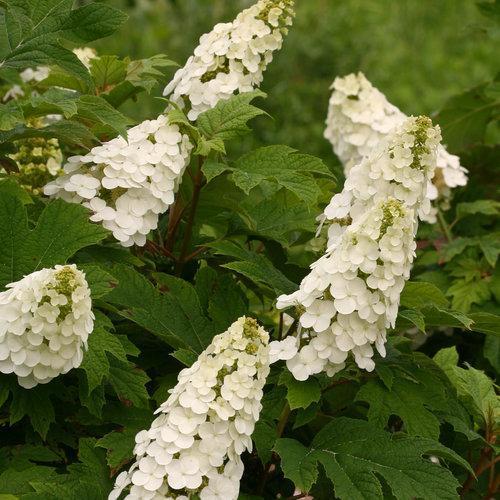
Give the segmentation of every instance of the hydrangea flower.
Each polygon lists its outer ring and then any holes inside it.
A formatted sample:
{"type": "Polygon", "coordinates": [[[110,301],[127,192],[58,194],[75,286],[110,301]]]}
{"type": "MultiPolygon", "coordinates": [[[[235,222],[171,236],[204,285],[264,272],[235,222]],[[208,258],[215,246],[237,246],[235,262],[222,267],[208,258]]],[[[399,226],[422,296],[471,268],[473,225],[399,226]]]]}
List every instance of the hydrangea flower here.
{"type": "Polygon", "coordinates": [[[0,294],[0,373],[16,373],[20,385],[28,389],[40,384],[44,384],[61,374],[65,373],[81,364],[83,356],[83,350],[87,348],[87,340],[93,329],[94,320],[90,291],[83,272],[74,265],[58,266],[52,269],[43,269],[30,274],[19,281],[7,285],[7,290],[0,294]]]}
{"type": "Polygon", "coordinates": [[[302,281],[298,290],[292,294],[279,296],[277,303],[278,309],[296,306],[302,331],[296,339],[270,343],[272,358],[285,360],[288,368],[297,380],[306,380],[310,375],[325,371],[330,376],[343,369],[350,352],[359,368],[370,371],[374,369],[374,347],[383,357],[385,353],[386,330],[395,325],[401,292],[409,276],[416,249],[415,238],[419,211],[429,204],[427,186],[434,174],[440,136],[439,129],[426,117],[410,117],[393,131],[388,140],[349,172],[343,192],[334,196],[324,215],[331,222],[327,252],[311,266],[311,271],[302,281]]]}
{"type": "Polygon", "coordinates": [[[128,471],[119,474],[109,500],[118,500],[126,489],[125,498],[131,500],[174,499],[237,500],[239,491],[239,482],[243,472],[243,464],[240,457],[241,453],[252,448],[251,435],[260,412],[263,389],[269,370],[268,333],[251,318],[241,317],[229,327],[227,331],[214,337],[213,341],[192,366],[181,371],[169,398],[157,411],[158,416],[153,422],[149,430],[143,430],[136,435],[136,461],[128,471]]]}
{"type": "Polygon", "coordinates": [[[284,36],[287,32],[287,26],[291,25],[293,14],[293,0],[260,0],[255,4],[240,13],[233,22],[217,24],[210,33],[205,34],[200,38],[199,45],[183,67],[177,71],[173,79],[164,90],[164,94],[174,103],[183,108],[187,107],[187,115],[190,120],[196,120],[199,114],[214,107],[220,100],[227,99],[236,92],[242,93],[250,91],[259,86],[263,78],[263,72],[272,60],[274,51],[281,48],[284,36]]]}
{"type": "Polygon", "coordinates": [[[270,347],[274,359],[284,359],[289,369],[297,380],[306,380],[310,375],[324,371],[331,375],[343,369],[349,353],[352,353],[358,366],[369,371],[373,370],[373,345],[383,356],[387,328],[394,326],[398,308],[400,294],[409,275],[415,252],[414,234],[416,229],[415,212],[407,207],[399,200],[390,197],[379,202],[349,225],[338,239],[321,258],[311,265],[311,271],[303,280],[298,291],[290,295],[278,297],[278,309],[293,306],[298,308],[302,330],[299,340],[286,338],[282,343],[271,342],[270,347]]]}
{"type": "Polygon", "coordinates": [[[325,210],[322,219],[333,222],[329,232],[329,242],[334,241],[348,224],[362,214],[375,203],[388,197],[392,197],[400,201],[409,208],[416,211],[422,220],[427,218],[431,212],[431,204],[429,193],[437,163],[437,155],[441,137],[439,127],[433,127],[430,119],[423,117],[410,117],[395,128],[370,155],[364,158],[348,172],[343,191],[334,195],[325,210]]]}
{"type": "Polygon", "coordinates": [[[49,196],[61,198],[69,202],[80,203],[92,211],[91,221],[101,222],[123,246],[144,245],[148,233],[157,227],[159,215],[167,210],[174,200],[174,194],[178,189],[182,175],[189,162],[192,146],[187,135],[182,133],[177,125],[170,125],[166,116],[161,115],[155,120],[147,120],[128,130],[127,139],[118,137],[92,149],[87,155],[70,157],[64,167],[65,174],[45,186],[44,193],[49,196]]]}
{"type": "MultiPolygon", "coordinates": [[[[403,112],[389,102],[384,95],[367,80],[363,73],[358,73],[336,78],[332,85],[333,90],[329,104],[328,116],[326,122],[325,136],[331,143],[336,154],[340,159],[344,167],[347,178],[349,171],[363,159],[370,155],[388,135],[403,123],[407,117],[403,112]]],[[[453,187],[467,185],[467,170],[460,165],[460,161],[457,156],[449,154],[441,144],[438,148],[437,166],[433,185],[429,185],[427,195],[432,201],[440,197],[440,204],[442,208],[447,208],[453,187]]],[[[430,222],[435,222],[435,209],[426,214],[425,219],[430,222]]]]}

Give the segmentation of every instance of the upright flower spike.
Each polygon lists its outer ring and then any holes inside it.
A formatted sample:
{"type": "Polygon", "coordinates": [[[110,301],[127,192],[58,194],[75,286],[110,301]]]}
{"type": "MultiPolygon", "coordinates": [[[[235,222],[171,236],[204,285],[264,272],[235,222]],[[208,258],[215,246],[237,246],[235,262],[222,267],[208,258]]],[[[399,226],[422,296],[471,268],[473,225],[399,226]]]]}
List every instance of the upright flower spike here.
{"type": "Polygon", "coordinates": [[[170,83],[164,90],[164,95],[180,107],[185,108],[189,120],[196,120],[199,114],[214,107],[220,100],[227,99],[236,92],[242,93],[251,91],[259,86],[263,78],[263,72],[272,60],[274,51],[280,49],[288,26],[292,24],[294,0],[260,0],[255,4],[240,13],[233,22],[217,24],[211,32],[202,36],[196,49],[183,68],[179,69],[170,83]]]}
{"type": "Polygon", "coordinates": [[[14,283],[7,285],[7,290],[0,294],[0,373],[15,373],[21,386],[28,389],[39,384],[43,384],[81,364],[88,337],[92,333],[94,320],[90,291],[83,272],[73,264],[37,271],[14,283]]]}
{"type": "Polygon", "coordinates": [[[278,298],[277,308],[281,309],[293,306],[297,308],[303,330],[297,339],[271,343],[272,361],[283,359],[296,379],[305,381],[310,375],[325,371],[331,376],[344,367],[348,354],[352,353],[358,366],[369,371],[374,369],[373,355],[375,347],[381,355],[385,355],[386,330],[395,324],[401,292],[410,273],[416,247],[414,239],[417,228],[419,211],[425,213],[430,203],[427,197],[427,186],[433,176],[440,136],[439,131],[427,117],[410,117],[396,129],[384,143],[350,171],[342,193],[336,194],[325,210],[324,217],[330,221],[328,248],[324,256],[311,265],[311,271],[303,280],[298,291],[278,298]]]}
{"type": "Polygon", "coordinates": [[[260,412],[263,389],[269,370],[268,334],[253,318],[240,317],[227,331],[214,337],[213,341],[192,366],[181,371],[176,385],[167,401],[157,410],[158,416],[153,422],[149,430],[143,430],[136,435],[136,461],[129,471],[121,473],[116,480],[115,488],[109,496],[109,500],[123,498],[131,500],[175,499],[237,500],[239,491],[239,482],[243,472],[243,464],[240,457],[241,453],[252,448],[251,435],[260,412]]]}
{"type": "Polygon", "coordinates": [[[277,304],[279,309],[295,306],[299,312],[302,331],[297,339],[271,343],[272,361],[283,358],[296,380],[305,380],[311,375],[325,371],[331,376],[345,367],[345,362],[351,352],[359,368],[372,371],[375,365],[372,359],[374,345],[381,355],[385,356],[386,329],[394,325],[397,314],[400,294],[409,275],[415,252],[414,234],[416,230],[415,212],[407,207],[399,200],[390,197],[379,202],[349,225],[321,259],[311,265],[311,271],[302,281],[299,290],[290,295],[279,296],[277,304]]]}
{"type": "Polygon", "coordinates": [[[166,116],[161,115],[155,120],[147,120],[128,130],[127,139],[118,137],[92,149],[87,155],[70,157],[64,167],[65,174],[44,187],[44,194],[63,199],[69,202],[80,203],[92,211],[91,221],[101,222],[104,227],[110,230],[122,246],[145,245],[146,235],[157,226],[160,214],[166,211],[173,201],[184,171],[189,162],[192,146],[187,135],[182,133],[177,125],[170,125],[166,116]]]}
{"type": "Polygon", "coordinates": [[[418,214],[420,219],[424,219],[431,212],[431,202],[429,196],[429,189],[436,167],[439,144],[441,138],[439,128],[433,127],[430,118],[422,117],[409,117],[388,135],[385,140],[357,165],[350,169],[342,192],[334,195],[325,210],[322,218],[333,223],[329,229],[329,242],[334,241],[347,225],[369,209],[375,203],[388,197],[393,197],[418,214]]]}
{"type": "MultiPolygon", "coordinates": [[[[370,155],[386,137],[404,122],[406,118],[405,114],[389,102],[384,95],[367,80],[363,73],[358,73],[336,78],[332,85],[333,90],[329,104],[328,116],[326,122],[325,136],[331,143],[336,154],[342,161],[347,178],[352,167],[356,165],[364,158],[370,155]]],[[[467,185],[467,170],[460,165],[460,161],[457,156],[449,154],[441,144],[438,149],[437,166],[433,185],[429,185],[428,197],[432,200],[438,199],[441,206],[446,209],[454,187],[467,185]]],[[[425,220],[435,222],[435,209],[425,216],[425,220]]]]}

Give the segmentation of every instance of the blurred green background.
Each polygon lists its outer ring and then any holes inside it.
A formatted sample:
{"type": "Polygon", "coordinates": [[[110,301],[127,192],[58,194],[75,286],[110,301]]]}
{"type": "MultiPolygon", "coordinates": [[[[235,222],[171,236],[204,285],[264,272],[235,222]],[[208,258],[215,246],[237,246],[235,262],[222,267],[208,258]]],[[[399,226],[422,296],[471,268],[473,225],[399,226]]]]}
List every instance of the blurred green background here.
{"type": "MultiPolygon", "coordinates": [[[[269,95],[263,106],[274,119],[260,118],[253,123],[256,133],[235,147],[245,149],[253,145],[283,143],[323,158],[331,165],[336,164],[329,145],[322,137],[329,96],[329,87],[335,76],[360,70],[396,104],[408,114],[433,113],[452,95],[492,77],[498,67],[498,40],[489,39],[484,29],[484,22],[473,0],[296,0],[297,17],[283,48],[267,71],[262,88],[269,95]]],[[[95,45],[100,54],[111,53],[138,58],[164,53],[182,65],[196,45],[199,37],[216,23],[231,20],[238,11],[252,3],[248,0],[104,0],[126,11],[131,18],[121,31],[95,45]]],[[[128,104],[124,111],[136,119],[152,117],[163,108],[163,102],[152,97],[162,95],[159,87],[151,96],[142,96],[138,104],[128,104]]]]}

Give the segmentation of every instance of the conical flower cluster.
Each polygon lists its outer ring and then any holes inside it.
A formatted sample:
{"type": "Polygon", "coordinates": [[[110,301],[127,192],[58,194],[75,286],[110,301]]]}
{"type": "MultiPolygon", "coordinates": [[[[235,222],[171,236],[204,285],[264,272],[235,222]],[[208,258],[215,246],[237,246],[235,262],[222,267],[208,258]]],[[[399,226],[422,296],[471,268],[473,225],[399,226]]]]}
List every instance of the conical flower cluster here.
{"type": "Polygon", "coordinates": [[[39,384],[43,384],[81,364],[88,337],[93,329],[94,319],[90,291],[84,275],[75,265],[57,266],[53,269],[43,269],[26,276],[20,281],[7,285],[7,290],[0,294],[0,372],[5,374],[16,373],[20,386],[29,389],[39,384]]]}
{"type": "Polygon", "coordinates": [[[128,130],[127,139],[118,137],[92,149],[87,155],[70,157],[64,167],[65,174],[45,186],[44,191],[46,195],[61,198],[69,202],[80,203],[92,211],[91,221],[101,222],[123,246],[144,245],[146,241],[146,235],[157,226],[160,214],[166,211],[173,201],[184,171],[189,162],[192,146],[187,135],[183,134],[177,125],[169,125],[167,117],[161,115],[155,120],[148,120],[128,130]]]}
{"type": "Polygon", "coordinates": [[[287,32],[287,26],[292,24],[293,12],[293,0],[259,0],[256,4],[240,13],[233,22],[217,24],[211,32],[202,36],[196,49],[183,68],[179,69],[170,84],[165,88],[164,93],[172,102],[185,109],[189,120],[196,120],[200,113],[212,108],[221,100],[227,99],[236,92],[241,93],[250,91],[259,86],[262,81],[264,71],[273,58],[273,52],[281,48],[284,36],[287,32]]]}
{"type": "Polygon", "coordinates": [[[213,341],[192,366],[179,372],[178,382],[167,401],[157,410],[158,416],[149,429],[136,434],[136,461],[128,472],[123,472],[117,477],[115,488],[109,496],[110,500],[121,498],[141,500],[168,499],[234,500],[238,498],[239,482],[243,472],[243,464],[240,457],[241,453],[252,448],[251,436],[261,409],[262,390],[269,372],[268,334],[253,319],[242,317],[232,324],[227,331],[214,337],[213,341]]]}
{"type": "MultiPolygon", "coordinates": [[[[370,83],[362,73],[336,78],[332,85],[333,92],[330,99],[328,115],[326,122],[325,136],[331,143],[336,154],[343,163],[347,178],[350,170],[364,158],[370,155],[388,135],[405,121],[406,115],[395,106],[391,104],[381,92],[370,83]]],[[[453,188],[466,185],[467,181],[467,170],[460,165],[460,161],[457,156],[449,154],[444,147],[440,144],[437,155],[437,166],[433,183],[429,185],[428,198],[432,200],[438,199],[442,208],[446,208],[453,188]]],[[[424,220],[435,222],[435,209],[424,216],[424,220]]]]}
{"type": "Polygon", "coordinates": [[[278,297],[278,309],[295,306],[300,314],[300,324],[303,329],[299,337],[271,343],[271,360],[284,359],[295,378],[305,381],[310,375],[324,371],[332,375],[343,368],[350,352],[358,366],[369,371],[374,369],[373,355],[375,347],[381,355],[385,355],[386,329],[394,326],[399,304],[400,294],[409,276],[416,248],[414,238],[417,227],[417,211],[430,202],[426,197],[427,187],[434,173],[440,136],[437,128],[433,127],[429,119],[421,117],[407,119],[391,136],[390,140],[351,170],[343,192],[334,196],[325,213],[330,222],[328,248],[325,255],[311,265],[311,271],[303,280],[298,291],[278,297]]]}

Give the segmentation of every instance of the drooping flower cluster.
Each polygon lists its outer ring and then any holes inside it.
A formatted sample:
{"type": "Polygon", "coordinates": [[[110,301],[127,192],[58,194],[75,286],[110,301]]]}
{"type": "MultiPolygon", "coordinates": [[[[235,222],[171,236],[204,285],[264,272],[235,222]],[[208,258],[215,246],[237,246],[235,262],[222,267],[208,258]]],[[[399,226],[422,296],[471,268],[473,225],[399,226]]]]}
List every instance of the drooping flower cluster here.
{"type": "MultiPolygon", "coordinates": [[[[370,83],[362,73],[336,78],[332,85],[333,92],[330,99],[328,115],[326,122],[325,137],[332,143],[334,151],[343,163],[347,178],[350,170],[365,157],[369,156],[388,135],[404,122],[407,116],[395,106],[391,104],[381,92],[370,83]]],[[[433,201],[438,198],[442,208],[447,208],[452,188],[467,185],[467,170],[460,165],[460,161],[457,156],[449,154],[441,144],[438,149],[437,169],[435,173],[434,184],[429,185],[428,197],[433,201]]],[[[425,215],[425,220],[435,222],[435,209],[425,215]]]]}
{"type": "Polygon", "coordinates": [[[325,255],[311,265],[311,271],[303,280],[298,291],[278,297],[278,309],[294,306],[298,309],[302,331],[298,338],[290,337],[281,342],[271,342],[271,360],[284,359],[295,378],[305,381],[310,375],[324,371],[331,375],[342,369],[350,352],[359,367],[370,371],[374,369],[373,355],[375,347],[381,355],[385,355],[386,328],[394,326],[398,310],[400,294],[409,276],[416,246],[414,240],[418,222],[417,212],[430,201],[426,198],[428,185],[434,173],[440,136],[438,128],[433,127],[428,118],[408,118],[386,141],[350,172],[343,192],[334,196],[324,215],[330,220],[328,248],[325,255]]]}
{"type": "Polygon", "coordinates": [[[23,187],[34,194],[39,194],[45,185],[47,183],[62,173],[62,167],[63,157],[57,139],[33,138],[28,138],[16,142],[17,152],[7,155],[17,163],[18,171],[13,173],[23,187]]]}
{"type": "Polygon", "coordinates": [[[261,409],[262,390],[269,372],[268,334],[253,319],[242,317],[232,324],[227,331],[215,337],[210,345],[192,366],[181,371],[176,385],[167,401],[157,410],[159,414],[149,429],[137,433],[135,447],[136,461],[128,472],[123,472],[117,477],[115,487],[109,496],[110,500],[121,498],[122,492],[127,491],[124,498],[140,500],[167,499],[237,500],[239,490],[239,482],[243,472],[243,464],[240,457],[242,452],[252,448],[251,436],[261,409]]]}
{"type": "Polygon", "coordinates": [[[287,26],[291,25],[293,15],[293,0],[259,0],[256,4],[241,12],[232,23],[218,23],[211,32],[202,36],[196,49],[183,68],[179,69],[170,83],[165,89],[164,94],[173,102],[182,108],[186,107],[187,117],[195,121],[199,114],[213,107],[221,100],[227,99],[236,92],[242,93],[250,91],[259,86],[263,78],[263,72],[272,60],[274,51],[281,48],[284,36],[287,32],[287,26]]]}
{"type": "Polygon", "coordinates": [[[0,294],[0,373],[16,373],[20,386],[29,389],[39,384],[43,384],[81,364],[88,337],[92,332],[94,319],[90,291],[83,272],[73,264],[37,271],[14,283],[7,285],[7,290],[0,294]]]}
{"type": "Polygon", "coordinates": [[[161,115],[155,120],[147,120],[128,130],[127,139],[118,137],[92,149],[87,155],[70,157],[64,167],[65,174],[45,186],[44,191],[46,195],[62,198],[69,202],[80,203],[92,211],[91,221],[101,222],[123,246],[144,245],[148,233],[157,227],[159,215],[167,210],[174,200],[174,194],[177,190],[183,173],[189,161],[192,146],[187,135],[183,134],[177,125],[170,125],[166,116],[161,115]]]}

